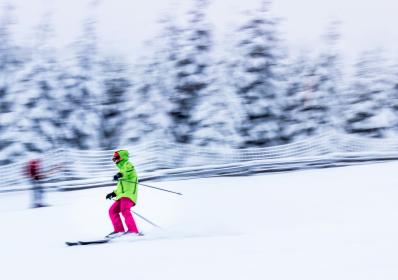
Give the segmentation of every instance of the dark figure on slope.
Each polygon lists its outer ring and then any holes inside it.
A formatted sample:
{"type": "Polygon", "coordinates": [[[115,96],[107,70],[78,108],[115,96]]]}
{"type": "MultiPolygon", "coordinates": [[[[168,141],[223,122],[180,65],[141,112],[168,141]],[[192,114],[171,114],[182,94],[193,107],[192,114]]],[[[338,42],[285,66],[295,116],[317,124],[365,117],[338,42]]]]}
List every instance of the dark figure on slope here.
{"type": "Polygon", "coordinates": [[[33,159],[28,162],[27,169],[27,176],[29,177],[32,187],[32,208],[35,208],[47,206],[43,201],[44,199],[44,190],[42,186],[41,181],[44,177],[44,174],[42,168],[41,161],[38,159],[33,159]]]}

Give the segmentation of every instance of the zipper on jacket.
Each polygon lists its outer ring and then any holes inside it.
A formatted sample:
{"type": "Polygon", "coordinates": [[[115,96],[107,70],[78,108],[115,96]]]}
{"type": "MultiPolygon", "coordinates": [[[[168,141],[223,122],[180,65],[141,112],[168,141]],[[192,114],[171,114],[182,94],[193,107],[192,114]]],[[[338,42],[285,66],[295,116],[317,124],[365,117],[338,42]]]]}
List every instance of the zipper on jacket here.
{"type": "Polygon", "coordinates": [[[136,191],[138,182],[137,181],[139,180],[135,179],[137,180],[133,183],[135,183],[134,190],[134,192],[132,193],[136,194],[136,191]]]}
{"type": "Polygon", "coordinates": [[[123,194],[124,192],[123,181],[119,181],[121,182],[122,192],[123,194]]]}

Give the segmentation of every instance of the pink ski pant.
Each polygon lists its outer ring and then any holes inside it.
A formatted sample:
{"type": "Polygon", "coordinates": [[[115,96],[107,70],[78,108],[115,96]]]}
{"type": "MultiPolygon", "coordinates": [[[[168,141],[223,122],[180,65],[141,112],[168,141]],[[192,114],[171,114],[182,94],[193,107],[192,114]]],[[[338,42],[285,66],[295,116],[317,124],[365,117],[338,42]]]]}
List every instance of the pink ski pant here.
{"type": "Polygon", "coordinates": [[[136,204],[130,199],[125,197],[123,197],[113,203],[109,210],[109,215],[113,225],[115,233],[116,232],[125,232],[124,227],[120,216],[120,212],[123,215],[125,223],[127,227],[127,231],[137,233],[138,231],[136,224],[133,217],[130,209],[136,204]]]}

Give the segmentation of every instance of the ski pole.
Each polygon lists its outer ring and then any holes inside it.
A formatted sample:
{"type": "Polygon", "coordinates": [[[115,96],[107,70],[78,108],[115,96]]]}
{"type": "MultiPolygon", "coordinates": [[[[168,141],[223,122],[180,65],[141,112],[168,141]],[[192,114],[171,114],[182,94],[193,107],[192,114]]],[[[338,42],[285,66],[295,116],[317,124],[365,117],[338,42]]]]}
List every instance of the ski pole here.
{"type": "Polygon", "coordinates": [[[182,193],[176,192],[162,188],[156,187],[149,185],[141,183],[137,183],[140,185],[155,189],[167,192],[173,193],[179,195],[183,195],[182,193]]]}
{"type": "Polygon", "coordinates": [[[148,223],[155,227],[159,228],[161,227],[156,224],[152,222],[146,218],[134,211],[132,211],[133,213],[148,223]]]}

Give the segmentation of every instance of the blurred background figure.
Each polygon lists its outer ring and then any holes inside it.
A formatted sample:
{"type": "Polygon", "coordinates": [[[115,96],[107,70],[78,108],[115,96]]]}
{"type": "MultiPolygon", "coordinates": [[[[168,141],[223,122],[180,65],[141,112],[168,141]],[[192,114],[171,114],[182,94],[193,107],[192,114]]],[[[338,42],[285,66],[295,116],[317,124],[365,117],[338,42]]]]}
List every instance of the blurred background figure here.
{"type": "Polygon", "coordinates": [[[41,160],[39,159],[33,159],[29,161],[28,160],[27,169],[27,175],[29,178],[31,183],[32,189],[32,201],[31,208],[36,208],[48,206],[48,205],[44,203],[44,190],[41,182],[44,177],[41,160]]]}

